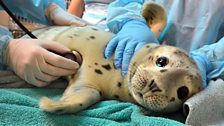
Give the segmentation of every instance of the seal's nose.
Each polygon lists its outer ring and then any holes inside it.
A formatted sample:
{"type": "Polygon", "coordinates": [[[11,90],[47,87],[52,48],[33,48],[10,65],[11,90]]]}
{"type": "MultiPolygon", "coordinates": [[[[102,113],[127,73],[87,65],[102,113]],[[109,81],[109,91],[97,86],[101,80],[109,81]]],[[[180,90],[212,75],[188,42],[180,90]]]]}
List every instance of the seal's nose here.
{"type": "Polygon", "coordinates": [[[157,92],[161,92],[163,90],[160,89],[155,81],[156,80],[152,80],[150,84],[149,85],[149,89],[152,93],[157,92]]]}

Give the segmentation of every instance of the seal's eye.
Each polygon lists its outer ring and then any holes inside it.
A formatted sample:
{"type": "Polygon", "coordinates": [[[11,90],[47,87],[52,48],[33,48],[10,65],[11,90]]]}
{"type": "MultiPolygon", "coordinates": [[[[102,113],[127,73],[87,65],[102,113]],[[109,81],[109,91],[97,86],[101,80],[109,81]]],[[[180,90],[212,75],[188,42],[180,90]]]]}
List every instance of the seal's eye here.
{"type": "Polygon", "coordinates": [[[159,57],[156,61],[156,65],[159,67],[165,67],[169,62],[168,58],[166,57],[159,57]]]}

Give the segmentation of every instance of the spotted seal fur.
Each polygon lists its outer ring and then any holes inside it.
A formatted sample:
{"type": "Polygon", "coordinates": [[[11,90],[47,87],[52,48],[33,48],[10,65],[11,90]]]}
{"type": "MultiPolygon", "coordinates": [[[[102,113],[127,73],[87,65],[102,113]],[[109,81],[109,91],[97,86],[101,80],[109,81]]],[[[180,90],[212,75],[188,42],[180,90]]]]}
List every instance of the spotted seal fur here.
{"type": "MultiPolygon", "coordinates": [[[[90,26],[80,27],[70,26],[56,27],[56,26],[38,30],[33,33],[40,39],[44,39],[53,40],[63,44],[72,50],[79,52],[82,57],[82,62],[79,70],[75,75],[68,77],[69,84],[60,100],[54,101],[46,97],[41,99],[39,105],[42,110],[48,112],[61,114],[68,113],[75,113],[84,109],[102,100],[116,100],[138,104],[151,111],[162,112],[173,112],[180,108],[183,102],[190,97],[201,90],[201,77],[196,64],[184,51],[178,48],[166,45],[148,44],[143,47],[136,52],[132,59],[126,76],[122,76],[120,69],[115,69],[113,63],[113,56],[108,60],[105,59],[103,53],[108,41],[115,35],[111,32],[107,32],[95,26],[90,26]]],[[[153,32],[157,37],[165,26],[166,16],[164,9],[159,5],[155,3],[147,3],[143,8],[142,13],[153,32]]]]}

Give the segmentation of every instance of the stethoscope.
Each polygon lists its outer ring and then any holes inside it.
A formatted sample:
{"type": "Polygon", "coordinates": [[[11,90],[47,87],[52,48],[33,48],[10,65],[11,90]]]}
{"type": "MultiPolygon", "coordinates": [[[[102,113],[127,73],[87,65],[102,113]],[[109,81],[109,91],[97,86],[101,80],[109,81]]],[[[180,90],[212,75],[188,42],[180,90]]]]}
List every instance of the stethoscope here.
{"type": "Polygon", "coordinates": [[[37,37],[30,32],[16,17],[14,15],[8,8],[4,3],[3,0],[0,0],[0,4],[2,7],[8,14],[15,22],[24,32],[32,38],[35,39],[37,39],[37,37]]]}

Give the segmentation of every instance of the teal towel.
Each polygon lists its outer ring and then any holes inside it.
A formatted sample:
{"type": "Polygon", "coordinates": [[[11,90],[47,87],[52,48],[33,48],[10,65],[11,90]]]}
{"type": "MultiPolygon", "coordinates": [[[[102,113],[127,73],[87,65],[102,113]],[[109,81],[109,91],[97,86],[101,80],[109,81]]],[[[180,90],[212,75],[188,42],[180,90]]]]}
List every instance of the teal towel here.
{"type": "Polygon", "coordinates": [[[34,126],[181,126],[185,125],[180,122],[160,117],[154,117],[144,116],[141,112],[138,106],[130,103],[126,103],[113,100],[105,101],[100,102],[81,112],[75,114],[63,115],[57,115],[44,112],[39,109],[38,104],[39,99],[43,96],[47,96],[53,99],[58,99],[64,91],[61,89],[47,89],[33,88],[31,89],[0,89],[0,125],[21,126],[27,126],[25,125],[34,126]]]}

